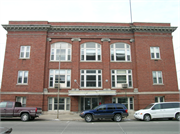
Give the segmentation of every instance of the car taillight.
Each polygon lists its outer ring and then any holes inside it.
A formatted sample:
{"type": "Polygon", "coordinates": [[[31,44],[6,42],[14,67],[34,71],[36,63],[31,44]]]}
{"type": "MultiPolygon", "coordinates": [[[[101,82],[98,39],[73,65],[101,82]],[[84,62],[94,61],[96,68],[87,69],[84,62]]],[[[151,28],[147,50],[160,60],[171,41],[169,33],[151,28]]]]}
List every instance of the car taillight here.
{"type": "Polygon", "coordinates": [[[125,112],[128,113],[128,110],[126,108],[125,112]]]}
{"type": "Polygon", "coordinates": [[[36,113],[37,111],[37,107],[35,111],[36,113]]]}

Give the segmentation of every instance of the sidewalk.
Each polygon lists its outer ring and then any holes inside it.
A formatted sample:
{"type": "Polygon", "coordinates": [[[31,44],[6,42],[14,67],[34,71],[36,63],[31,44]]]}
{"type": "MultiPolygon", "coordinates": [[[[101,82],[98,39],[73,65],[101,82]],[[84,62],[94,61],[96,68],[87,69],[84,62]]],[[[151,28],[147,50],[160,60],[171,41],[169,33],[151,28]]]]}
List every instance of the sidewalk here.
{"type": "MultiPolygon", "coordinates": [[[[55,113],[50,113],[52,114],[48,113],[42,113],[44,114],[40,116],[39,119],[51,120],[55,120],[68,121],[83,121],[85,120],[78,115],[81,113],[63,113],[65,114],[61,113],[59,115],[59,119],[57,118],[57,114],[55,113]]],[[[129,115],[126,119],[125,117],[124,120],[134,120],[134,117],[132,113],[129,113],[129,115]]]]}

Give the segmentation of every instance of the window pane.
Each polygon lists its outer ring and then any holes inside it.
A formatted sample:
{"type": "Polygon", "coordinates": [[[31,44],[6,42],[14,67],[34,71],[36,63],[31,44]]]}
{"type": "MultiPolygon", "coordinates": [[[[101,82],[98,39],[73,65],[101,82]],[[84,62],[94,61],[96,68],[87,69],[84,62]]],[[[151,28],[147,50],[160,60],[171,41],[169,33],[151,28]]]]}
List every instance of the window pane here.
{"type": "Polygon", "coordinates": [[[95,43],[86,43],[86,48],[95,48],[95,43]]]}
{"type": "Polygon", "coordinates": [[[86,60],[96,60],[95,57],[96,57],[96,53],[95,49],[87,49],[86,52],[86,60]]]}
{"type": "Polygon", "coordinates": [[[116,43],[116,48],[124,48],[124,44],[120,43],[116,43]]]}
{"type": "Polygon", "coordinates": [[[96,87],[96,76],[94,75],[89,75],[87,76],[86,77],[86,86],[89,87],[96,87]]]}
{"type": "Polygon", "coordinates": [[[126,83],[126,75],[118,75],[117,78],[117,83],[126,83]]]}
{"type": "Polygon", "coordinates": [[[125,50],[116,50],[116,60],[125,60],[125,50]]]}
{"type": "Polygon", "coordinates": [[[117,74],[126,74],[126,70],[117,70],[117,74]]]}

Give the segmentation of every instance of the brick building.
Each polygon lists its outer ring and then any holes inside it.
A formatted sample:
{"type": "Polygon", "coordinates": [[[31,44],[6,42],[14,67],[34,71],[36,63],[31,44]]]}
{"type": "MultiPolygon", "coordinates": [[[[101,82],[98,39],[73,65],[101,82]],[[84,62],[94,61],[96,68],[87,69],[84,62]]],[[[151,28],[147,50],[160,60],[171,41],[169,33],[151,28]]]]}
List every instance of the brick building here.
{"type": "Polygon", "coordinates": [[[71,111],[75,112],[92,108],[102,103],[122,103],[126,105],[129,111],[133,111],[143,108],[150,103],[162,101],[179,101],[179,95],[175,62],[172,39],[172,32],[176,30],[176,27],[171,27],[169,23],[88,23],[66,22],[29,21],[28,21],[10,21],[8,25],[2,25],[7,32],[7,41],[5,54],[3,75],[2,80],[1,101],[7,100],[18,101],[22,102],[23,106],[37,106],[42,107],[44,111],[57,111],[58,84],[60,80],[59,105],[60,112],[67,112],[71,111]]]}

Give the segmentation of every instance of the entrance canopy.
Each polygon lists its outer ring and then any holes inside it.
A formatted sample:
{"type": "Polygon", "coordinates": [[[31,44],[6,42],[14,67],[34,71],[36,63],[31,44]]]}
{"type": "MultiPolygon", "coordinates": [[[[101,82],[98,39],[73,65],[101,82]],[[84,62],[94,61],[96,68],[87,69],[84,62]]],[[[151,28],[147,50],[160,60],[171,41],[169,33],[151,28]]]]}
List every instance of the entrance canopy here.
{"type": "Polygon", "coordinates": [[[69,91],[68,95],[71,96],[104,96],[109,95],[107,96],[112,95],[116,95],[116,90],[69,90],[69,91]]]}

